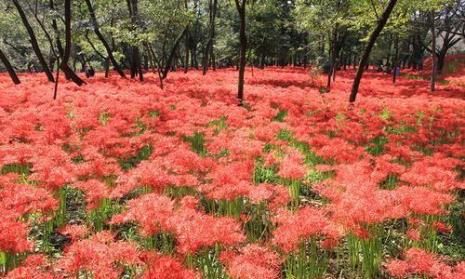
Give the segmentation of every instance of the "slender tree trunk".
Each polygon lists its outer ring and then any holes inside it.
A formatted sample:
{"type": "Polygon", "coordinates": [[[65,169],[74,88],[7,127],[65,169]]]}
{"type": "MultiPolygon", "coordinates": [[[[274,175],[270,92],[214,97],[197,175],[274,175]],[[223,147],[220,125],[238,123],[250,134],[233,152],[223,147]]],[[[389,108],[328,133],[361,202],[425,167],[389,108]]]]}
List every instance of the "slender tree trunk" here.
{"type": "Polygon", "coordinates": [[[60,58],[57,58],[56,65],[57,63],[56,72],[56,77],[55,81],[54,90],[53,99],[56,100],[58,91],[59,76],[60,70],[60,58]]]}
{"type": "Polygon", "coordinates": [[[90,0],[85,0],[86,3],[88,8],[90,17],[92,22],[94,31],[96,35],[103,45],[107,53],[108,57],[112,64],[114,68],[121,77],[125,78],[125,75],[123,71],[114,57],[111,49],[110,46],[103,35],[100,31],[100,30],[96,16],[92,4],[90,0]]]}
{"type": "Polygon", "coordinates": [[[436,49],[436,35],[435,20],[435,16],[434,12],[431,12],[430,16],[430,20],[432,37],[432,66],[431,81],[430,86],[431,92],[435,92],[437,73],[437,68],[436,49]]]}
{"type": "MultiPolygon", "coordinates": [[[[55,32],[55,39],[58,52],[58,54],[57,56],[62,59],[64,54],[64,50],[60,39],[60,32],[58,28],[57,22],[55,18],[56,17],[52,17],[52,27],[55,32]]],[[[49,0],[49,4],[50,10],[55,11],[54,0],[49,0]]],[[[50,67],[53,68],[53,65],[50,67]]]]}
{"type": "Polygon", "coordinates": [[[187,31],[187,26],[183,31],[178,37],[175,42],[171,50],[170,54],[162,71],[162,73],[163,79],[167,77],[169,71],[172,66],[174,58],[175,58],[176,51],[178,47],[181,42],[182,38],[186,35],[187,31]]]}
{"type": "MultiPolygon", "coordinates": [[[[186,33],[184,43],[184,73],[187,74],[189,66],[189,26],[190,28],[189,23],[186,28],[186,33]]],[[[184,7],[187,13],[189,11],[188,4],[189,0],[184,0],[184,7]]]]}
{"type": "Polygon", "coordinates": [[[38,59],[41,66],[47,77],[47,78],[50,82],[54,82],[54,79],[53,74],[48,66],[48,65],[41,51],[34,32],[30,24],[24,11],[18,1],[19,0],[12,0],[12,1],[18,12],[22,21],[22,22],[26,29],[29,36],[32,47],[34,52],[38,59]]]}
{"type": "Polygon", "coordinates": [[[151,47],[147,42],[146,44],[147,52],[148,52],[150,59],[152,62],[152,67],[155,72],[155,63],[156,65],[156,69],[159,79],[160,83],[160,87],[163,91],[164,87],[164,85],[163,81],[165,77],[163,77],[162,68],[162,67],[159,60],[157,58],[155,53],[151,47]]]}
{"type": "Polygon", "coordinates": [[[389,0],[389,1],[382,15],[378,21],[378,23],[374,31],[370,34],[369,40],[362,57],[352,88],[351,94],[349,100],[351,102],[355,102],[356,98],[359,88],[360,84],[365,68],[368,64],[371,51],[377,39],[387,22],[389,18],[391,13],[395,6],[398,0],[389,0]]]}
{"type": "Polygon", "coordinates": [[[20,84],[20,81],[14,69],[9,61],[6,56],[0,48],[0,60],[5,66],[9,74],[9,75],[12,80],[14,84],[20,84]]]}
{"type": "Polygon", "coordinates": [[[246,4],[247,0],[235,0],[236,7],[239,14],[240,20],[240,51],[239,70],[238,93],[239,105],[242,106],[244,97],[244,82],[246,62],[247,48],[246,24],[246,4]]]}
{"type": "MultiPolygon", "coordinates": [[[[330,59],[329,64],[327,76],[327,91],[329,92],[331,88],[331,79],[333,72],[333,54],[334,50],[333,49],[334,45],[334,41],[330,43],[329,54],[330,59]]],[[[333,38],[334,40],[334,36],[333,34],[333,38]]]]}
{"type": "MultiPolygon", "coordinates": [[[[140,54],[138,46],[132,46],[131,49],[131,57],[130,61],[131,65],[130,70],[131,74],[131,78],[135,78],[138,74],[139,76],[140,81],[143,81],[143,74],[141,65],[140,54]]],[[[138,0],[127,0],[127,3],[130,16],[132,25],[133,25],[133,28],[137,28],[138,24],[138,0]]]]}
{"type": "Polygon", "coordinates": [[[108,78],[109,77],[110,65],[110,60],[111,59],[107,58],[104,63],[105,71],[105,78],[108,78]]]}
{"type": "Polygon", "coordinates": [[[393,84],[397,83],[396,82],[397,76],[397,70],[398,66],[400,69],[399,60],[399,36],[400,35],[396,34],[395,45],[395,54],[393,64],[394,67],[393,68],[392,76],[393,80],[393,84]]]}
{"type": "Polygon", "coordinates": [[[187,73],[188,72],[189,64],[189,50],[187,40],[188,42],[188,35],[186,35],[185,52],[185,56],[184,69],[184,73],[187,73]]]}
{"type": "Polygon", "coordinates": [[[210,50],[211,50],[210,56],[211,58],[211,64],[213,71],[216,71],[216,57],[214,51],[214,44],[213,44],[210,50]]]}
{"type": "Polygon", "coordinates": [[[71,0],[65,0],[65,47],[63,55],[63,59],[61,62],[61,68],[66,75],[68,77],[75,83],[79,86],[86,84],[80,77],[76,75],[74,71],[69,68],[68,63],[69,59],[71,55],[72,33],[71,26],[71,0]]]}
{"type": "Polygon", "coordinates": [[[209,18],[210,32],[208,41],[204,51],[204,55],[202,64],[203,68],[203,76],[207,73],[209,65],[210,60],[209,59],[213,51],[214,40],[215,36],[215,23],[217,4],[218,0],[209,0],[209,18]]]}
{"type": "Polygon", "coordinates": [[[436,69],[437,75],[439,75],[440,76],[443,72],[445,64],[446,57],[447,55],[447,50],[445,51],[440,51],[437,56],[436,69]]]}

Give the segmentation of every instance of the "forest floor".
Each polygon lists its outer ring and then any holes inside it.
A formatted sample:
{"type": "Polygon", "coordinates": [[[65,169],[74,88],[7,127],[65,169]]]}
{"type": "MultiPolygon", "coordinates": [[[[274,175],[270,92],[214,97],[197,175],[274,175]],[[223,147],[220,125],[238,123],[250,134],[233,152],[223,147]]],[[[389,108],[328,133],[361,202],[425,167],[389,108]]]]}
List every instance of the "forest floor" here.
{"type": "Polygon", "coordinates": [[[21,74],[22,85],[14,86],[5,73],[0,76],[0,277],[6,273],[8,278],[86,278],[91,274],[96,278],[217,278],[385,278],[409,276],[448,279],[465,277],[465,85],[463,75],[454,72],[438,83],[438,91],[430,94],[428,80],[420,73],[406,72],[393,84],[390,75],[368,71],[364,76],[357,102],[349,106],[348,101],[354,70],[340,71],[330,92],[323,93],[324,77],[312,77],[307,69],[296,68],[247,69],[244,107],[239,107],[236,100],[237,72],[232,69],[209,71],[205,77],[199,71],[171,72],[162,91],[155,74],[147,74],[145,82],[121,79],[114,74],[107,80],[99,73],[82,87],[66,82],[60,83],[57,100],[52,100],[53,86],[42,74],[21,74]]]}

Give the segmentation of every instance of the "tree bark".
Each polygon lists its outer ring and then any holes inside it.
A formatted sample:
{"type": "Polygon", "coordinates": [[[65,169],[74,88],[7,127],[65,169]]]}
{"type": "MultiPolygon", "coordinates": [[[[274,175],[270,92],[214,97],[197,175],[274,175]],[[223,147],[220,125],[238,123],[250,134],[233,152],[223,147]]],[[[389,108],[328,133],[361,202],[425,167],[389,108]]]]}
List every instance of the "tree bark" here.
{"type": "Polygon", "coordinates": [[[20,84],[20,81],[14,69],[6,56],[0,48],[0,60],[5,66],[9,74],[9,75],[12,80],[14,84],[20,84]]]}
{"type": "Polygon", "coordinates": [[[172,48],[169,56],[167,60],[165,65],[162,73],[163,77],[163,79],[167,77],[169,71],[172,65],[172,63],[176,53],[176,51],[183,37],[186,35],[188,26],[183,31],[178,37],[175,42],[172,48]]]}
{"type": "MultiPolygon", "coordinates": [[[[130,61],[131,65],[130,70],[131,74],[131,78],[135,78],[138,74],[139,76],[140,81],[143,81],[143,73],[141,65],[140,54],[139,49],[137,45],[133,45],[132,47],[131,45],[131,57],[130,61]]],[[[130,16],[132,25],[133,25],[133,28],[137,28],[138,24],[138,0],[127,0],[127,3],[130,16]]]]}
{"type": "Polygon", "coordinates": [[[92,22],[94,31],[96,35],[103,45],[107,53],[108,57],[112,64],[114,68],[117,72],[122,78],[126,78],[126,77],[123,71],[114,57],[110,46],[103,35],[100,31],[99,25],[95,14],[95,11],[90,0],[85,0],[86,3],[88,8],[90,17],[92,22]]]}
{"type": "Polygon", "coordinates": [[[360,84],[365,68],[368,64],[371,51],[377,39],[387,22],[389,18],[391,13],[395,6],[398,0],[390,0],[387,5],[381,17],[379,18],[378,23],[374,31],[370,34],[369,40],[362,57],[352,88],[351,94],[349,100],[351,102],[355,102],[356,98],[359,88],[360,84]]]}
{"type": "Polygon", "coordinates": [[[209,0],[209,18],[210,32],[208,41],[204,51],[204,55],[202,64],[203,68],[203,76],[207,73],[209,65],[210,59],[209,59],[212,54],[213,50],[215,34],[215,24],[217,5],[218,0],[209,0]]]}
{"type": "Polygon", "coordinates": [[[41,51],[34,32],[24,12],[24,11],[18,1],[19,0],[12,0],[12,1],[18,12],[22,21],[22,22],[26,29],[28,33],[33,50],[38,59],[41,66],[47,77],[47,78],[50,82],[54,82],[54,79],[53,74],[48,66],[48,65],[41,51]]]}
{"type": "Polygon", "coordinates": [[[337,37],[337,24],[334,28],[332,36],[332,39],[330,44],[329,55],[330,56],[329,67],[327,75],[327,88],[328,92],[330,91],[331,87],[331,81],[333,74],[335,64],[337,37]]]}
{"type": "Polygon", "coordinates": [[[399,62],[399,36],[400,35],[396,34],[395,45],[395,52],[393,64],[394,68],[393,66],[392,79],[394,85],[396,83],[397,75],[397,68],[400,67],[399,62]]]}
{"type": "Polygon", "coordinates": [[[64,5],[65,3],[65,46],[61,63],[60,67],[68,78],[69,78],[75,83],[80,86],[86,83],[69,67],[68,62],[71,55],[72,36],[71,23],[71,0],[65,0],[64,5]]]}
{"type": "Polygon", "coordinates": [[[246,4],[247,0],[235,0],[236,7],[239,14],[240,20],[240,51],[239,70],[238,93],[239,105],[242,106],[244,97],[244,82],[246,62],[247,41],[246,30],[246,4]]]}
{"type": "Polygon", "coordinates": [[[435,21],[435,17],[434,12],[431,12],[430,16],[430,20],[432,37],[432,68],[431,77],[430,88],[431,92],[435,92],[436,82],[437,68],[436,49],[436,34],[435,21]]]}
{"type": "Polygon", "coordinates": [[[56,100],[58,91],[59,76],[60,70],[60,58],[57,58],[56,64],[57,63],[56,71],[56,75],[54,89],[53,99],[56,100]]]}
{"type": "MultiPolygon", "coordinates": [[[[186,32],[184,46],[185,49],[184,50],[185,54],[184,59],[184,73],[186,73],[188,72],[189,64],[189,24],[186,28],[186,32]]],[[[184,3],[186,11],[188,11],[188,0],[185,0],[184,3]]]]}

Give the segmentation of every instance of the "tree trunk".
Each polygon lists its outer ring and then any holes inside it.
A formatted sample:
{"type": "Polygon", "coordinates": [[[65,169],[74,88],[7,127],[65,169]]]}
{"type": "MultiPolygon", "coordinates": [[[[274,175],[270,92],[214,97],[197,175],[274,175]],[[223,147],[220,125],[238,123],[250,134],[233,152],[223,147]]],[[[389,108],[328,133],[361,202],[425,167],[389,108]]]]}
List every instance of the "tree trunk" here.
{"type": "Polygon", "coordinates": [[[109,76],[109,69],[110,61],[109,61],[110,59],[109,58],[104,61],[105,74],[105,78],[108,78],[109,76]]]}
{"type": "Polygon", "coordinates": [[[204,51],[204,55],[202,64],[203,68],[203,76],[207,73],[209,65],[209,56],[212,54],[213,50],[214,41],[215,35],[215,23],[217,4],[218,0],[209,0],[209,18],[210,32],[208,41],[204,51]]]}
{"type": "Polygon", "coordinates": [[[53,99],[56,100],[58,91],[59,76],[60,70],[60,58],[57,58],[56,65],[57,63],[56,71],[56,75],[54,89],[53,99]]]}
{"type": "Polygon", "coordinates": [[[163,79],[165,79],[166,78],[171,67],[174,59],[175,57],[176,51],[183,37],[186,35],[187,31],[187,26],[183,31],[178,37],[175,42],[168,58],[166,61],[166,63],[162,72],[163,79]]]}
{"type": "Polygon", "coordinates": [[[48,66],[48,65],[41,51],[34,32],[20,4],[19,4],[18,0],[12,0],[19,14],[23,24],[25,27],[28,33],[33,50],[38,59],[41,66],[47,77],[47,78],[50,82],[54,82],[54,79],[53,74],[48,66]]]}
{"type": "Polygon", "coordinates": [[[246,4],[247,0],[235,0],[236,7],[239,14],[240,20],[240,49],[239,70],[238,93],[239,105],[242,106],[244,97],[244,82],[246,62],[247,41],[246,30],[246,4]]]}
{"type": "Polygon", "coordinates": [[[79,86],[83,85],[85,82],[70,69],[68,65],[68,62],[71,55],[72,34],[71,27],[71,0],[65,0],[65,47],[60,67],[66,75],[68,77],[75,83],[79,86]]]}
{"type": "Polygon", "coordinates": [[[12,80],[14,84],[20,84],[20,81],[14,69],[9,61],[6,56],[0,48],[0,60],[5,66],[9,74],[9,75],[12,80]]]}
{"type": "Polygon", "coordinates": [[[442,51],[437,54],[437,60],[436,67],[437,75],[441,75],[442,74],[444,69],[447,52],[448,51],[442,51]]]}
{"type": "Polygon", "coordinates": [[[125,75],[123,71],[114,57],[111,49],[110,46],[101,32],[99,27],[95,12],[91,3],[90,0],[85,0],[86,3],[88,8],[90,17],[92,22],[94,31],[96,35],[103,45],[107,53],[108,57],[112,64],[114,68],[121,77],[125,78],[125,75]]]}
{"type": "Polygon", "coordinates": [[[387,22],[389,18],[391,13],[395,6],[398,0],[389,0],[388,4],[385,9],[382,15],[378,21],[378,23],[374,31],[370,34],[369,40],[362,57],[352,88],[351,94],[349,100],[351,102],[355,102],[356,98],[359,88],[360,84],[365,68],[368,64],[371,51],[377,39],[387,22]]]}
{"type": "MultiPolygon", "coordinates": [[[[52,17],[52,27],[55,32],[55,37],[56,45],[58,50],[58,54],[57,56],[62,59],[64,54],[64,50],[60,39],[60,34],[57,23],[55,17],[52,17]]],[[[52,0],[50,0],[49,3],[50,10],[55,11],[54,1],[52,0]]],[[[52,71],[54,65],[51,65],[52,71]]]]}
{"type": "Polygon", "coordinates": [[[331,88],[331,79],[333,72],[333,60],[334,54],[333,56],[334,48],[334,41],[335,37],[333,33],[333,40],[330,44],[329,53],[329,64],[327,76],[327,91],[329,92],[331,88]]]}
{"type": "Polygon", "coordinates": [[[396,83],[397,75],[397,68],[400,67],[399,62],[399,36],[400,35],[396,34],[395,45],[395,54],[393,60],[394,58],[393,65],[393,69],[392,73],[393,83],[394,85],[396,83]]]}
{"type": "MultiPolygon", "coordinates": [[[[131,49],[130,68],[131,78],[135,78],[138,74],[139,76],[140,81],[143,81],[143,75],[140,58],[140,54],[139,49],[137,45],[132,45],[131,49]]],[[[138,25],[138,0],[127,0],[127,4],[132,25],[134,29],[136,29],[138,25]]]]}
{"type": "Polygon", "coordinates": [[[437,68],[436,49],[436,34],[435,21],[435,17],[434,12],[431,12],[430,16],[430,20],[432,37],[432,66],[431,79],[430,88],[431,92],[435,92],[436,82],[437,68]]]}

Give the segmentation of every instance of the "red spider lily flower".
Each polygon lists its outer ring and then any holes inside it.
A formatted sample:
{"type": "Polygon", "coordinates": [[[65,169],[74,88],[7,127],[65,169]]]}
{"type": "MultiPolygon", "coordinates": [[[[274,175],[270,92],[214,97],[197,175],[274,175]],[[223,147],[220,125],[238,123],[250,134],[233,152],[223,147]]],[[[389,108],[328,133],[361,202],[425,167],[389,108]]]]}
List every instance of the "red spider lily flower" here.
{"type": "Polygon", "coordinates": [[[282,262],[278,255],[276,253],[255,244],[249,244],[239,250],[239,254],[232,253],[222,253],[221,258],[222,262],[226,265],[228,273],[233,279],[250,279],[254,278],[273,279],[280,278],[280,266],[282,262]]]}
{"type": "Polygon", "coordinates": [[[310,207],[305,207],[294,213],[283,210],[278,212],[278,214],[274,219],[278,226],[273,233],[273,243],[278,246],[286,252],[292,251],[298,248],[299,244],[303,241],[312,237],[321,236],[332,239],[339,239],[342,235],[341,230],[329,220],[327,219],[322,211],[318,209],[310,207]]]}
{"type": "Polygon", "coordinates": [[[86,226],[82,225],[67,225],[59,230],[60,233],[64,235],[66,235],[70,237],[72,241],[74,241],[82,239],[89,234],[89,230],[86,226]]]}
{"type": "Polygon", "coordinates": [[[81,240],[72,244],[67,248],[63,257],[59,260],[58,265],[65,273],[71,276],[80,271],[84,271],[91,272],[94,278],[118,278],[122,271],[121,264],[132,265],[141,265],[138,252],[133,244],[126,242],[114,242],[112,235],[107,232],[100,232],[89,239],[81,240]]]}
{"type": "Polygon", "coordinates": [[[216,244],[221,244],[225,246],[231,246],[236,245],[244,241],[245,237],[241,229],[240,223],[229,217],[216,217],[209,215],[187,208],[181,208],[168,220],[169,224],[169,231],[173,232],[176,237],[178,244],[176,248],[179,253],[184,254],[193,254],[200,249],[214,246],[216,244]]]}
{"type": "Polygon", "coordinates": [[[161,278],[166,279],[197,279],[201,277],[193,271],[185,268],[178,260],[171,257],[150,252],[146,252],[141,257],[143,261],[148,267],[144,273],[141,278],[146,279],[157,279],[161,278]]]}
{"type": "Polygon", "coordinates": [[[304,167],[303,157],[301,153],[296,150],[293,150],[283,159],[280,165],[278,175],[284,178],[288,179],[297,180],[301,179],[305,176],[307,171],[305,165],[304,167]]]}
{"type": "Polygon", "coordinates": [[[34,254],[36,255],[31,255],[26,258],[19,267],[15,268],[6,275],[6,278],[13,279],[35,278],[40,279],[53,279],[58,277],[51,271],[50,265],[46,261],[45,256],[38,254],[34,254]]]}
{"type": "Polygon", "coordinates": [[[442,279],[465,278],[464,266],[465,262],[461,262],[455,266],[450,266],[442,262],[436,255],[417,248],[411,248],[405,252],[404,260],[394,260],[387,263],[386,268],[389,274],[398,278],[402,278],[411,275],[427,276],[433,278],[442,279]]]}
{"type": "Polygon", "coordinates": [[[104,183],[99,181],[95,179],[90,180],[77,182],[73,184],[73,187],[79,189],[83,191],[86,199],[87,204],[87,208],[90,210],[94,209],[100,206],[100,202],[104,199],[109,197],[109,189],[104,183]]]}
{"type": "Polygon", "coordinates": [[[136,222],[139,226],[143,235],[148,236],[156,234],[158,232],[169,228],[168,222],[174,213],[174,202],[166,196],[162,196],[158,194],[153,193],[151,194],[144,195],[136,199],[130,200],[127,204],[128,210],[120,214],[113,216],[110,222],[112,224],[126,223],[132,221],[136,222]]]}

